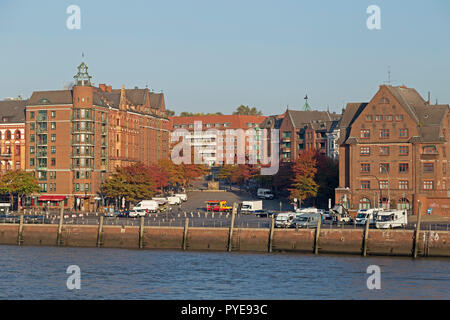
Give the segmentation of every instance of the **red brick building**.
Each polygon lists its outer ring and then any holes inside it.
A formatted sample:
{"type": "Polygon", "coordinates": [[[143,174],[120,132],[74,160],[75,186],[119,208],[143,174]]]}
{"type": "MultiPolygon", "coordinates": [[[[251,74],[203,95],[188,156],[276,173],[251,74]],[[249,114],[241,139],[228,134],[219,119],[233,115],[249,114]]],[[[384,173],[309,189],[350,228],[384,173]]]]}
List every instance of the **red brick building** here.
{"type": "Polygon", "coordinates": [[[104,84],[94,88],[86,65],[82,63],[78,68],[78,74],[74,77],[75,83],[72,89],[52,91],[35,91],[26,105],[26,170],[33,172],[38,179],[41,189],[41,195],[34,196],[34,203],[54,205],[64,199],[67,207],[83,210],[93,210],[102,203],[99,194],[101,184],[116,166],[125,166],[139,162],[149,164],[168,157],[169,138],[168,119],[165,114],[164,95],[151,92],[147,89],[114,89],[104,84]]]}
{"type": "Polygon", "coordinates": [[[424,209],[432,209],[432,214],[443,215],[450,215],[450,168],[448,167],[450,147],[450,110],[448,105],[431,105],[420,96],[415,89],[404,87],[396,87],[382,84],[374,97],[367,103],[349,103],[343,114],[340,127],[341,135],[339,142],[339,157],[340,173],[339,186],[336,190],[336,202],[345,204],[351,209],[356,209],[381,206],[395,208],[405,208],[417,212],[417,201],[421,201],[424,209]]]}

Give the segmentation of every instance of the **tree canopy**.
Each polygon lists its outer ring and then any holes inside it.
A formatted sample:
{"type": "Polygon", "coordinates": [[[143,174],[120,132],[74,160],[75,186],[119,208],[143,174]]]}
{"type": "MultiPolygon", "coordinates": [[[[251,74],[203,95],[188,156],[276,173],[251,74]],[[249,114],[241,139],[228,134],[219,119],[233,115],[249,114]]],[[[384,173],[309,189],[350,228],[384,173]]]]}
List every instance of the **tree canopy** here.
{"type": "Polygon", "coordinates": [[[241,106],[237,107],[236,111],[233,112],[233,115],[262,115],[262,113],[261,111],[256,109],[256,107],[254,107],[250,108],[247,104],[247,106],[243,105],[239,105],[241,106]]]}
{"type": "Polygon", "coordinates": [[[292,167],[293,177],[291,186],[288,190],[290,191],[290,198],[292,199],[296,198],[302,200],[302,201],[308,198],[315,197],[317,194],[319,187],[315,180],[317,171],[317,161],[315,157],[315,151],[308,150],[301,153],[292,167]]]}

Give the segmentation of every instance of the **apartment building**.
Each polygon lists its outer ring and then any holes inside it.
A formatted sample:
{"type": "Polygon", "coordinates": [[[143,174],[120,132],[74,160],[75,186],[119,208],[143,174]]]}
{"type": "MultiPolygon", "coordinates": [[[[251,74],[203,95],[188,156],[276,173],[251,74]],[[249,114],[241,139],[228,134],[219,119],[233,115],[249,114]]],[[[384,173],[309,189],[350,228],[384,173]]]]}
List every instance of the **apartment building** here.
{"type": "Polygon", "coordinates": [[[165,114],[164,94],[151,92],[147,89],[115,89],[105,84],[101,84],[97,87],[93,86],[86,64],[81,63],[75,76],[73,88],[65,90],[45,91],[35,91],[25,105],[26,122],[25,131],[26,141],[25,164],[26,170],[34,173],[39,182],[41,192],[30,199],[28,204],[56,206],[62,199],[67,207],[79,210],[93,210],[103,203],[100,187],[110,173],[114,172],[115,168],[141,162],[146,164],[155,163],[159,160],[168,158],[169,146],[169,121],[165,114]]]}
{"type": "Polygon", "coordinates": [[[234,164],[239,163],[248,163],[250,154],[255,154],[256,161],[260,160],[262,144],[262,132],[260,129],[260,125],[266,117],[264,116],[242,115],[209,115],[205,116],[175,117],[170,117],[172,134],[178,138],[174,138],[176,145],[181,137],[189,144],[191,155],[191,161],[194,163],[202,163],[211,166],[218,166],[228,162],[234,164]],[[243,150],[245,154],[243,159],[238,160],[239,155],[243,150]],[[236,132],[241,128],[242,136],[236,132]]]}
{"type": "Polygon", "coordinates": [[[340,127],[341,135],[339,142],[339,186],[336,190],[336,202],[341,203],[354,210],[381,206],[386,207],[408,209],[417,214],[418,201],[422,202],[424,211],[439,215],[450,215],[450,172],[448,167],[450,147],[450,114],[449,105],[433,105],[423,99],[415,89],[402,86],[381,85],[378,91],[368,103],[348,103],[343,114],[340,127]]]}
{"type": "Polygon", "coordinates": [[[0,171],[3,173],[10,170],[25,170],[25,117],[24,108],[28,100],[4,100],[0,102],[0,171]]]}

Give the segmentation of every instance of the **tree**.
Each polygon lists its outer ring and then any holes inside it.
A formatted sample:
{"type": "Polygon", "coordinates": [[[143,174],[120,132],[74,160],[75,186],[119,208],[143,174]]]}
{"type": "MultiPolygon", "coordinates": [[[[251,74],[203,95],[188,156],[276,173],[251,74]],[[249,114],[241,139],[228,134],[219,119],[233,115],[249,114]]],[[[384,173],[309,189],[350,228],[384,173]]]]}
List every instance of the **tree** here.
{"type": "Polygon", "coordinates": [[[175,112],[171,110],[167,109],[165,111],[167,116],[175,116],[175,112]]]}
{"type": "Polygon", "coordinates": [[[217,176],[218,176],[219,179],[227,181],[229,184],[229,185],[231,191],[231,181],[233,174],[236,169],[237,168],[233,165],[229,164],[224,164],[226,165],[222,166],[217,176]]]}
{"type": "Polygon", "coordinates": [[[32,173],[28,173],[21,170],[15,170],[13,171],[9,171],[4,174],[0,177],[0,193],[9,194],[12,203],[13,196],[16,195],[18,196],[18,208],[20,213],[22,201],[24,196],[33,194],[40,191],[38,183],[36,179],[32,173]]]}
{"type": "Polygon", "coordinates": [[[338,161],[328,157],[326,155],[316,152],[315,157],[319,174],[317,174],[315,180],[319,187],[317,197],[320,202],[324,203],[328,203],[328,199],[333,199],[335,190],[338,186],[339,182],[339,166],[338,161]]]}
{"type": "Polygon", "coordinates": [[[256,107],[254,107],[250,108],[249,106],[241,105],[235,110],[237,111],[233,112],[233,115],[262,115],[262,113],[261,111],[256,109],[256,107]]]}
{"type": "Polygon", "coordinates": [[[317,172],[317,161],[315,157],[315,151],[307,150],[300,154],[292,168],[293,176],[291,188],[287,189],[290,191],[290,198],[292,199],[296,198],[302,201],[309,198],[316,196],[318,191],[319,186],[315,180],[315,176],[317,172]]]}
{"type": "Polygon", "coordinates": [[[135,202],[146,199],[150,199],[155,194],[157,187],[154,177],[152,175],[152,170],[147,166],[141,163],[136,164],[125,167],[117,167],[114,173],[110,175],[108,179],[103,184],[100,191],[108,197],[120,201],[123,197],[126,202],[126,206],[128,207],[130,202],[135,202]]]}

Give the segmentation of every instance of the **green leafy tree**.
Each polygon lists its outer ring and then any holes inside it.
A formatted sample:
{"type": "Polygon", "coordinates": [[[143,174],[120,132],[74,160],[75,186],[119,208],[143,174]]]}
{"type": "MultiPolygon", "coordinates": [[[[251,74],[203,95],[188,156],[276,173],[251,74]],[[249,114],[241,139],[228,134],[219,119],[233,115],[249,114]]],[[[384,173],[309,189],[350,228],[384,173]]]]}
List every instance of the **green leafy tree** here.
{"type": "Polygon", "coordinates": [[[5,194],[9,194],[12,203],[14,195],[17,195],[18,199],[18,207],[20,212],[21,206],[24,197],[40,191],[38,183],[36,179],[32,173],[28,173],[21,170],[15,170],[13,171],[9,171],[4,174],[0,177],[0,193],[5,194]]]}
{"type": "Polygon", "coordinates": [[[171,110],[167,109],[166,108],[165,112],[167,116],[175,116],[175,112],[171,110]]]}
{"type": "Polygon", "coordinates": [[[262,113],[261,111],[256,109],[256,107],[254,107],[250,108],[249,106],[241,105],[235,110],[237,111],[233,112],[233,115],[262,115],[262,113]]]}

